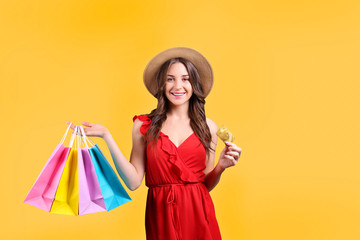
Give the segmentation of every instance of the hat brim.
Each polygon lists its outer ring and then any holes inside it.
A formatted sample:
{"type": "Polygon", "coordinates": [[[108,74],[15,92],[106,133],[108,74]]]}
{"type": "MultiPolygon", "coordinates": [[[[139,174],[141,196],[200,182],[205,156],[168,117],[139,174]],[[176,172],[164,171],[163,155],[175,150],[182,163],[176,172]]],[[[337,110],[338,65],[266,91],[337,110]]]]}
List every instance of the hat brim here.
{"type": "Polygon", "coordinates": [[[190,61],[195,66],[198,71],[200,77],[200,81],[203,91],[205,97],[209,94],[213,85],[214,79],[212,67],[205,57],[199,52],[197,50],[185,47],[174,47],[166,50],[158,54],[150,60],[145,68],[143,75],[143,80],[146,87],[150,93],[154,96],[157,92],[156,76],[160,69],[163,63],[172,58],[182,57],[183,58],[190,61]]]}

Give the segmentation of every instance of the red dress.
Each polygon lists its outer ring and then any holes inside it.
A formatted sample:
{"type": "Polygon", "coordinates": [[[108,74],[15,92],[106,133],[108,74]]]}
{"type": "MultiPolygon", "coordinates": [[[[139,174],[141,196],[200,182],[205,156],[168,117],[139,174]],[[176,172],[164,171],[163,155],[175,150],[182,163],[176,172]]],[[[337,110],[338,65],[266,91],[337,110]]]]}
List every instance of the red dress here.
{"type": "MultiPolygon", "coordinates": [[[[148,188],[148,192],[145,217],[146,235],[148,240],[216,240],[221,239],[220,231],[218,225],[215,215],[215,211],[213,203],[207,188],[203,183],[206,175],[202,172],[205,168],[206,152],[195,132],[191,135],[178,147],[172,142],[166,134],[160,132],[156,147],[151,143],[146,146],[146,168],[145,183],[148,188]]],[[[134,116],[133,121],[137,118],[143,123],[139,131],[144,135],[150,127],[151,119],[146,115],[134,116]]]]}

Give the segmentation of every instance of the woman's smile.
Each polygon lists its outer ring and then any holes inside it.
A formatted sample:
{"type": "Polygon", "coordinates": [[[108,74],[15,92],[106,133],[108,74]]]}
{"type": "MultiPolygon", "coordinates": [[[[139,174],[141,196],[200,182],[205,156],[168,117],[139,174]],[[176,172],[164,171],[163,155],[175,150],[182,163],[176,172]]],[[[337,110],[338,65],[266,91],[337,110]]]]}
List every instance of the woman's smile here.
{"type": "Polygon", "coordinates": [[[177,99],[181,99],[186,93],[187,92],[171,92],[171,96],[172,95],[177,99]]]}

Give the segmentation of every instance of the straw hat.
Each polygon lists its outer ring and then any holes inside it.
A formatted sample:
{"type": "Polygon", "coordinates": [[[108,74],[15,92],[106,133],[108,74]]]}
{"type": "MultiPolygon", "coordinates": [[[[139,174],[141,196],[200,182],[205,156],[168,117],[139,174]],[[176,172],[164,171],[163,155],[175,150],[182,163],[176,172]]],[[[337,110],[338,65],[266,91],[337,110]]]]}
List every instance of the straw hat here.
{"type": "Polygon", "coordinates": [[[161,67],[163,63],[172,58],[181,57],[192,62],[198,71],[202,87],[205,97],[208,95],[213,85],[214,78],[212,68],[210,64],[204,56],[199,52],[197,50],[185,47],[174,47],[161,52],[151,59],[147,65],[144,71],[143,76],[143,80],[146,87],[151,94],[155,96],[157,89],[156,76],[161,67]]]}

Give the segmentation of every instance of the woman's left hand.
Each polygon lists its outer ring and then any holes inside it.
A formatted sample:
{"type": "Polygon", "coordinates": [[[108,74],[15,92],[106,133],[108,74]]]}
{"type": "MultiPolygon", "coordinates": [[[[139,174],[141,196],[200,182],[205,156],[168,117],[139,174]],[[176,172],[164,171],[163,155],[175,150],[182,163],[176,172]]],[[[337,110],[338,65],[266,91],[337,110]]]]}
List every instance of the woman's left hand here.
{"type": "Polygon", "coordinates": [[[240,156],[242,149],[239,147],[234,143],[230,142],[226,142],[226,145],[222,152],[221,152],[218,164],[224,169],[236,165],[240,156]]]}

